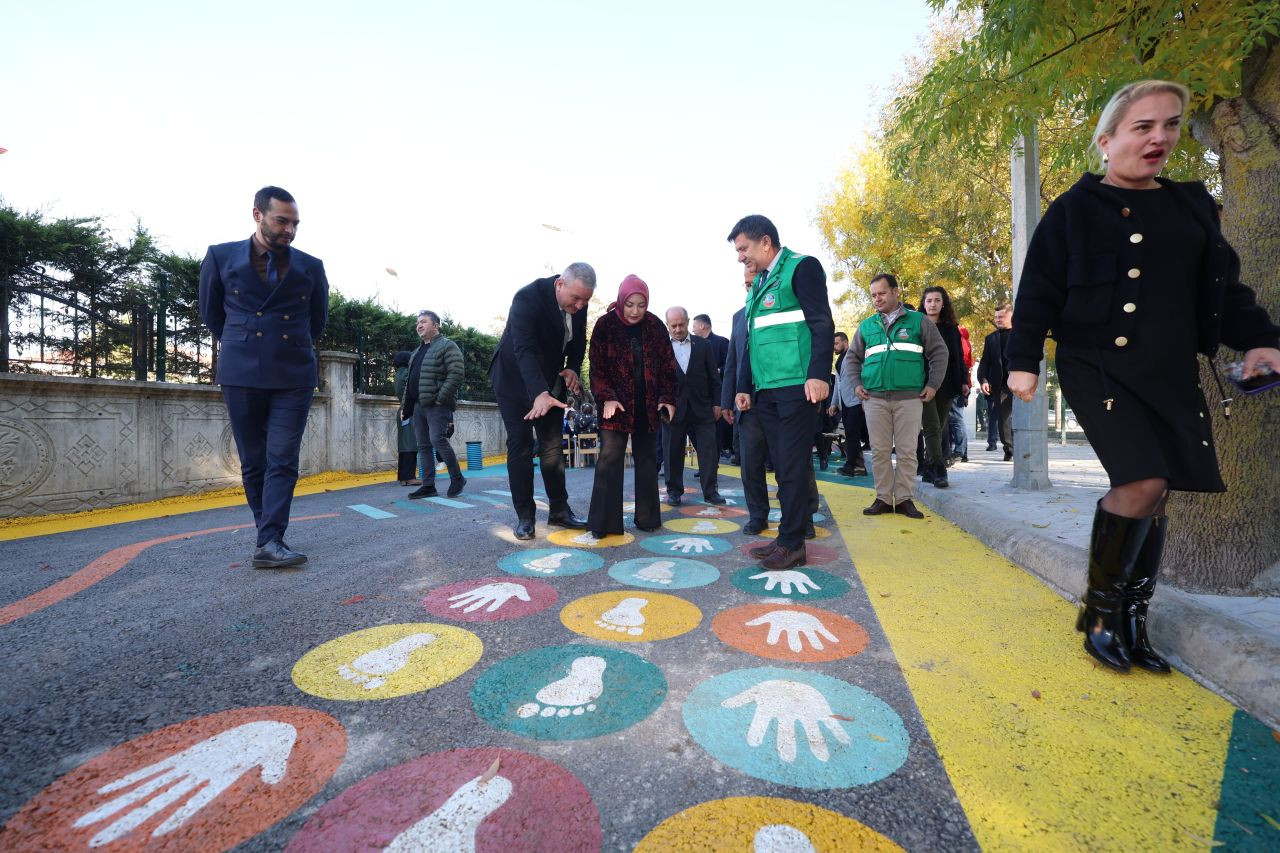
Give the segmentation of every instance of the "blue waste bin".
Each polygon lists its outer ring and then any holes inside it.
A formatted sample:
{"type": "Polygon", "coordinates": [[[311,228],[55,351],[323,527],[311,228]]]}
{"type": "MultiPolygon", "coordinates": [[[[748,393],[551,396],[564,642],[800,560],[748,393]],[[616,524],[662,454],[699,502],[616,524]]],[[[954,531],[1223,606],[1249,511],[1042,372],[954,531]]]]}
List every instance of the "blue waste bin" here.
{"type": "Polygon", "coordinates": [[[482,441],[466,441],[468,470],[481,470],[483,467],[483,462],[482,441]]]}

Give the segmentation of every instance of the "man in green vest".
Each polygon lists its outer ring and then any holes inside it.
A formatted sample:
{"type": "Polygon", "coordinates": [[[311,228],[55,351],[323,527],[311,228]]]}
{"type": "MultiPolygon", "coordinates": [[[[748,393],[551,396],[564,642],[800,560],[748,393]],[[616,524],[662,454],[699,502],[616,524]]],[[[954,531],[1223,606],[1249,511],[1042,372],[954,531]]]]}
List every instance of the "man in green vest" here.
{"type": "Polygon", "coordinates": [[[933,398],[946,373],[949,349],[934,323],[926,322],[923,313],[909,310],[900,302],[898,281],[892,274],[879,274],[872,279],[869,292],[877,312],[860,323],[843,364],[844,376],[863,402],[871,447],[876,498],[863,514],[899,513],[915,519],[924,518],[912,501],[917,470],[917,438],[921,429],[922,403],[933,398]],[[896,449],[897,467],[895,472],[890,456],[896,449]]]}
{"type": "Polygon", "coordinates": [[[809,484],[812,473],[811,449],[820,407],[830,394],[829,381],[834,332],[823,267],[815,258],[800,255],[781,245],[776,226],[764,216],[750,215],[736,223],[728,238],[737,252],[738,259],[755,278],[746,303],[747,352],[736,381],[735,406],[739,412],[757,412],[773,462],[782,516],[776,541],[751,549],[763,569],[779,572],[806,563],[804,536],[809,514],[809,484]]]}

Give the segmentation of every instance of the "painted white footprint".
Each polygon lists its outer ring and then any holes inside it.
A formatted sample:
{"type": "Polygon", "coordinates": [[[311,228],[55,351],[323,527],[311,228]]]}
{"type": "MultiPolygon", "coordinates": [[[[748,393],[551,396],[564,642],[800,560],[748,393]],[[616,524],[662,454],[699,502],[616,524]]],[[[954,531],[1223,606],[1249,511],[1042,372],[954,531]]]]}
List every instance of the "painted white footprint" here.
{"type": "Polygon", "coordinates": [[[642,635],[645,618],[641,611],[649,602],[648,598],[623,598],[616,606],[605,611],[594,623],[600,628],[633,636],[642,635]]]}
{"type": "Polygon", "coordinates": [[[397,835],[385,849],[394,853],[417,853],[421,851],[449,851],[453,853],[473,853],[476,849],[476,832],[481,824],[510,798],[514,785],[501,774],[487,779],[482,775],[463,784],[437,809],[397,835]]]}
{"type": "Polygon", "coordinates": [[[591,531],[587,531],[572,538],[570,541],[579,544],[590,545],[598,543],[600,540],[591,531]]]}
{"type": "Polygon", "coordinates": [[[637,571],[633,577],[647,582],[667,585],[672,583],[674,576],[673,568],[677,564],[668,560],[659,560],[637,571]]]}
{"type": "Polygon", "coordinates": [[[386,646],[371,651],[361,655],[349,664],[339,665],[339,673],[342,678],[361,685],[368,691],[384,685],[387,678],[400,670],[407,665],[410,655],[415,651],[435,641],[437,636],[431,633],[414,633],[386,646]]]}
{"type": "Polygon", "coordinates": [[[570,665],[568,675],[544,686],[535,696],[537,701],[526,703],[518,708],[516,712],[519,717],[526,718],[534,716],[551,717],[581,716],[584,712],[596,710],[595,700],[599,698],[604,689],[602,675],[607,665],[606,659],[596,656],[585,656],[574,659],[570,665]]]}
{"type": "Polygon", "coordinates": [[[816,853],[816,849],[806,834],[794,827],[783,824],[762,826],[756,833],[753,840],[753,853],[816,853]]]}
{"type": "Polygon", "coordinates": [[[551,574],[561,568],[565,560],[569,559],[573,555],[568,552],[558,552],[540,557],[533,560],[528,564],[528,569],[546,574],[551,574]]]}

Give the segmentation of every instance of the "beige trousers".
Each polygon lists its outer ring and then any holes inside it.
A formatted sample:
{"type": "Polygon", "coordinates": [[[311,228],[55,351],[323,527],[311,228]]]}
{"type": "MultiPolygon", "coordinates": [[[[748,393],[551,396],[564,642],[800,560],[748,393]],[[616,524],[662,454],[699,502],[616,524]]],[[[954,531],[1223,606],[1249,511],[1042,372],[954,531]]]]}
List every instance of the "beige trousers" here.
{"type": "Polygon", "coordinates": [[[913,497],[917,470],[917,438],[921,429],[922,403],[920,399],[888,400],[872,396],[863,402],[871,448],[875,490],[877,499],[894,506],[913,497]],[[895,471],[891,459],[891,452],[896,446],[897,466],[895,471]]]}

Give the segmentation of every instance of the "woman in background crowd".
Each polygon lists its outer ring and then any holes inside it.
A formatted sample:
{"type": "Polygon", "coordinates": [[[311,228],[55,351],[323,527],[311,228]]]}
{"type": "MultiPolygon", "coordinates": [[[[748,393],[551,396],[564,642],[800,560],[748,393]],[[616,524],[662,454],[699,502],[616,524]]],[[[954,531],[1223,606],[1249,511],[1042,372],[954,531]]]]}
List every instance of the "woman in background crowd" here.
{"type": "Polygon", "coordinates": [[[925,456],[921,467],[923,479],[938,488],[949,488],[945,454],[943,448],[943,432],[947,429],[953,400],[960,395],[967,395],[969,390],[968,373],[964,361],[963,343],[958,324],[949,295],[942,286],[930,286],[923,291],[922,305],[925,316],[936,325],[948,349],[947,372],[935,396],[923,404],[922,416],[925,456]]]}

